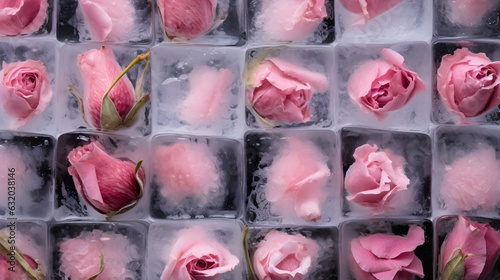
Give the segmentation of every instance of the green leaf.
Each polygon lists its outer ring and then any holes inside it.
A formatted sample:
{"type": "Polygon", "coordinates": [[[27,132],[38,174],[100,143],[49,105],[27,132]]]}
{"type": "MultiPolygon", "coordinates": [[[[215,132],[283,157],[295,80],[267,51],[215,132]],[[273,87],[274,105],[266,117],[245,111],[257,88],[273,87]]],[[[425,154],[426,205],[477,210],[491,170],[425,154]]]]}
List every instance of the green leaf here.
{"type": "Polygon", "coordinates": [[[122,120],[114,104],[111,99],[107,96],[106,95],[103,99],[101,109],[101,128],[104,130],[113,130],[117,128],[122,122],[122,120]]]}
{"type": "Polygon", "coordinates": [[[139,186],[139,194],[136,199],[129,204],[116,211],[112,211],[107,214],[106,220],[110,221],[112,217],[118,214],[124,213],[125,212],[131,209],[138,204],[139,199],[143,196],[144,192],[144,187],[145,183],[140,177],[138,173],[138,171],[142,168],[141,166],[144,160],[140,160],[136,165],[134,172],[134,176],[139,186]]]}
{"type": "Polygon", "coordinates": [[[37,262],[38,266],[36,270],[31,267],[25,259],[21,251],[14,245],[8,244],[8,236],[4,233],[0,231],[0,255],[8,259],[7,254],[11,252],[10,247],[13,246],[15,247],[14,251],[15,259],[17,262],[25,272],[29,279],[34,280],[46,280],[47,278],[43,271],[42,265],[37,262]]]}
{"type": "Polygon", "coordinates": [[[452,253],[441,274],[442,280],[463,280],[465,273],[465,262],[464,262],[467,257],[470,257],[474,255],[470,254],[464,255],[460,248],[456,248],[452,253]],[[457,252],[458,250],[458,254],[454,257],[451,257],[457,252]]]}
{"type": "Polygon", "coordinates": [[[247,237],[248,233],[248,226],[245,226],[244,232],[243,235],[243,247],[245,255],[245,258],[247,263],[247,267],[249,272],[249,276],[251,280],[258,280],[253,269],[252,262],[250,258],[248,247],[247,237]]]}
{"type": "Polygon", "coordinates": [[[96,278],[101,274],[102,274],[105,268],[105,262],[104,255],[102,249],[101,250],[101,256],[100,267],[100,271],[95,275],[89,278],[88,280],[94,280],[96,278]]]}
{"type": "Polygon", "coordinates": [[[140,100],[143,96],[143,85],[144,77],[149,65],[150,61],[150,57],[149,54],[146,58],[146,64],[141,74],[136,82],[135,93],[136,100],[140,100]]]}

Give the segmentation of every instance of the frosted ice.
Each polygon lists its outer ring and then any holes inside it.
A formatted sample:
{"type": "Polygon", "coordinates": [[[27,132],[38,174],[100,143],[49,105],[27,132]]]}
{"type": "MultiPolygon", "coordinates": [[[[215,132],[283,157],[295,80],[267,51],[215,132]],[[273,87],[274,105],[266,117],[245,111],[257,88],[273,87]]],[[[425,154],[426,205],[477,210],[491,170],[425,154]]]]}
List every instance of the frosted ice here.
{"type": "Polygon", "coordinates": [[[366,24],[354,26],[360,15],[353,13],[345,9],[340,1],[336,1],[335,8],[336,31],[337,37],[342,42],[364,43],[387,42],[410,41],[430,41],[432,37],[432,1],[410,0],[404,0],[404,1],[386,12],[368,20],[366,24]]]}
{"type": "Polygon", "coordinates": [[[240,215],[242,181],[241,163],[243,159],[241,144],[236,141],[228,139],[207,137],[198,137],[183,135],[174,136],[160,135],[154,138],[152,150],[152,186],[151,209],[153,218],[180,219],[210,217],[236,218],[240,215]],[[188,151],[184,157],[183,161],[176,160],[179,165],[175,168],[169,167],[168,163],[175,159],[162,158],[157,156],[166,156],[158,149],[169,149],[180,144],[195,150],[188,151]],[[179,191],[175,192],[174,186],[164,184],[170,182],[182,183],[183,187],[195,187],[199,190],[186,190],[181,197],[179,191]],[[170,176],[188,176],[191,169],[195,172],[206,171],[197,178],[196,176],[185,180],[181,178],[161,178],[166,174],[170,176]],[[205,163],[209,166],[195,164],[194,159],[198,156],[206,156],[205,163]],[[216,178],[208,173],[211,168],[215,168],[216,178]],[[201,185],[201,183],[207,184],[213,179],[213,185],[201,185]],[[204,187],[208,187],[207,193],[203,193],[204,187]],[[169,171],[163,171],[163,168],[169,168],[169,171]],[[207,181],[199,182],[204,177],[207,181]],[[191,185],[193,182],[200,185],[191,185]],[[177,172],[188,172],[182,174],[177,172]]]}
{"type": "Polygon", "coordinates": [[[406,43],[386,44],[358,45],[350,44],[340,44],[335,47],[335,61],[337,77],[337,83],[334,106],[334,111],[337,118],[337,125],[361,125],[379,128],[389,128],[405,130],[416,130],[418,131],[427,130],[430,122],[431,109],[430,96],[432,87],[431,68],[430,62],[431,56],[430,46],[426,43],[420,42],[404,42],[406,43]],[[427,91],[416,92],[411,100],[401,108],[397,110],[389,112],[388,116],[382,120],[378,120],[373,114],[362,111],[358,104],[349,96],[348,87],[349,78],[365,61],[383,59],[381,53],[381,48],[388,48],[393,50],[400,54],[404,57],[404,63],[410,71],[416,72],[419,78],[423,80],[427,87],[427,91]]]}
{"type": "MultiPolygon", "coordinates": [[[[103,145],[107,153],[113,157],[121,159],[127,159],[136,163],[141,160],[143,160],[142,166],[148,179],[150,160],[147,156],[149,147],[145,139],[102,133],[82,131],[78,133],[69,133],[61,135],[58,140],[58,145],[56,155],[55,209],[54,216],[57,221],[70,219],[97,220],[104,220],[106,216],[96,211],[83,200],[76,190],[72,177],[67,170],[70,164],[67,158],[69,152],[75,148],[96,140],[103,145]]],[[[138,219],[146,217],[148,213],[149,201],[149,180],[145,180],[144,193],[140,199],[138,204],[133,208],[125,213],[114,216],[112,220],[125,220],[138,219]]]]}
{"type": "MultiPolygon", "coordinates": [[[[230,137],[241,137],[243,125],[242,81],[240,78],[242,74],[242,55],[239,49],[224,48],[190,47],[190,48],[159,45],[153,48],[153,61],[161,61],[161,63],[153,63],[153,81],[155,97],[152,101],[154,110],[153,123],[155,132],[172,132],[205,135],[222,135],[230,137]],[[214,117],[213,121],[208,123],[192,124],[185,120],[183,105],[194,87],[199,89],[200,85],[192,85],[190,79],[197,69],[207,67],[212,71],[230,71],[232,78],[226,93],[217,96],[226,100],[220,100],[220,115],[214,117]]],[[[212,87],[207,84],[207,88],[212,87]]]]}

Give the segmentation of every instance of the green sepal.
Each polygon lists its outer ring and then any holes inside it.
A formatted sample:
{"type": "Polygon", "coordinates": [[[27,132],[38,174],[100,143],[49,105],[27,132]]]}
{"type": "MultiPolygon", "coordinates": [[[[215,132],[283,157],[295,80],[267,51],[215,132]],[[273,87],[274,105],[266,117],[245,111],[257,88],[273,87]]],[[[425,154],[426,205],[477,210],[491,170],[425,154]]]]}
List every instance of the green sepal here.
{"type": "Polygon", "coordinates": [[[139,171],[142,167],[141,166],[143,162],[143,160],[139,160],[136,164],[134,172],[134,176],[140,188],[139,193],[136,199],[129,204],[116,211],[112,211],[108,213],[107,214],[106,220],[109,221],[114,216],[125,212],[131,209],[138,204],[139,199],[143,196],[144,192],[144,187],[145,183],[140,177],[138,173],[139,171]]]}
{"type": "Polygon", "coordinates": [[[8,243],[8,236],[4,233],[0,231],[0,254],[7,259],[9,259],[8,255],[6,255],[10,253],[10,247],[13,246],[15,247],[14,251],[15,255],[15,259],[17,262],[25,272],[27,276],[28,276],[30,280],[46,280],[47,278],[43,271],[41,264],[37,262],[38,266],[36,270],[32,268],[27,262],[24,257],[21,251],[14,245],[8,243]]]}
{"type": "Polygon", "coordinates": [[[247,239],[248,231],[249,227],[247,226],[246,225],[243,234],[243,240],[242,240],[245,257],[249,274],[249,279],[252,280],[258,280],[253,269],[252,262],[250,258],[247,239]]]}
{"type": "Polygon", "coordinates": [[[79,89],[74,86],[75,85],[70,85],[68,91],[77,99],[79,108],[82,116],[84,120],[87,124],[89,124],[85,116],[85,111],[83,103],[83,100],[80,93],[79,89]]]}
{"type": "Polygon", "coordinates": [[[474,255],[470,254],[464,255],[460,248],[456,248],[452,253],[441,274],[441,280],[463,280],[465,273],[465,259],[474,255]],[[458,254],[454,257],[451,257],[457,252],[458,250],[458,254]]]}
{"type": "Polygon", "coordinates": [[[122,122],[122,120],[114,104],[107,94],[103,99],[102,101],[101,112],[101,128],[104,130],[113,130],[117,128],[122,122]]]}
{"type": "Polygon", "coordinates": [[[104,255],[102,250],[102,248],[100,252],[101,254],[100,269],[98,273],[95,275],[89,278],[88,280],[94,280],[96,278],[101,274],[102,274],[105,268],[105,260],[104,255]]]}
{"type": "Polygon", "coordinates": [[[119,127],[122,128],[130,127],[131,125],[135,123],[136,117],[139,110],[146,104],[150,97],[150,96],[149,92],[148,94],[142,96],[139,100],[129,112],[119,127]]]}

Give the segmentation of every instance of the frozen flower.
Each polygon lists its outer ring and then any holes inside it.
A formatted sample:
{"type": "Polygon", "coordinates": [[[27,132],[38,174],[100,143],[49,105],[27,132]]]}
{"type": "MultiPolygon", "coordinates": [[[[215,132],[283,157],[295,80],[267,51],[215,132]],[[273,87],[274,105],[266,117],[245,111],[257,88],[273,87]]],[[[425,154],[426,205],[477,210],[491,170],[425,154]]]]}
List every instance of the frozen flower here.
{"type": "Polygon", "coordinates": [[[307,122],[311,116],[311,112],[310,101],[315,91],[323,92],[327,90],[328,86],[328,80],[323,74],[311,71],[277,58],[269,58],[258,63],[253,69],[249,69],[249,73],[247,89],[247,96],[248,100],[257,113],[261,116],[269,120],[279,122],[307,122]]]}
{"type": "Polygon", "coordinates": [[[16,129],[30,121],[34,116],[44,111],[52,97],[52,90],[47,72],[42,62],[38,61],[27,60],[20,62],[16,62],[8,64],[3,62],[3,68],[0,72],[1,83],[0,86],[0,103],[4,112],[10,117],[15,120],[11,128],[16,129]]]}
{"type": "Polygon", "coordinates": [[[500,91],[498,75],[500,68],[500,62],[491,62],[489,58],[483,53],[472,53],[466,48],[456,49],[453,55],[446,55],[442,58],[440,66],[437,71],[437,89],[445,106],[448,111],[458,118],[460,122],[467,123],[467,118],[480,116],[500,104],[500,91]]]}
{"type": "Polygon", "coordinates": [[[498,184],[500,177],[498,170],[500,170],[500,162],[496,158],[496,152],[494,148],[489,146],[483,146],[455,160],[451,165],[446,166],[445,171],[446,171],[444,181],[440,191],[441,196],[445,202],[446,206],[458,210],[463,210],[467,211],[480,208],[484,211],[488,211],[493,210],[500,201],[500,187],[498,184]]]}
{"type": "Polygon", "coordinates": [[[103,232],[100,230],[96,229],[91,232],[82,232],[78,237],[74,238],[68,239],[59,244],[59,250],[61,253],[60,264],[60,271],[64,273],[65,279],[84,280],[89,279],[94,276],[99,275],[94,280],[123,280],[133,276],[131,272],[127,267],[128,263],[137,257],[131,253],[138,249],[131,249],[132,245],[126,236],[119,234],[103,232]],[[101,273],[102,265],[104,264],[104,268],[101,273]]]}
{"type": "Polygon", "coordinates": [[[372,113],[380,120],[386,117],[388,112],[396,110],[401,108],[409,102],[415,93],[427,90],[425,83],[420,79],[416,73],[409,70],[404,63],[404,57],[398,53],[390,49],[382,49],[381,52],[384,59],[370,60],[361,65],[351,76],[349,80],[348,90],[351,97],[360,107],[365,112],[372,113]]]}
{"type": "Polygon", "coordinates": [[[264,0],[262,4],[262,11],[263,31],[272,39],[278,41],[297,41],[303,39],[314,31],[327,15],[324,0],[283,0],[279,1],[271,0],[264,0]]]}
{"type": "Polygon", "coordinates": [[[41,27],[47,16],[48,0],[2,0],[0,3],[0,34],[11,36],[22,34],[28,34],[37,31],[41,27]]]}
{"type": "Polygon", "coordinates": [[[131,0],[78,0],[79,4],[82,9],[85,20],[89,28],[91,34],[94,40],[102,42],[107,41],[115,41],[123,39],[127,34],[131,32],[134,22],[134,18],[135,10],[130,1],[131,0]]]}
{"type": "Polygon", "coordinates": [[[155,149],[153,156],[153,169],[155,173],[156,179],[160,186],[160,193],[168,200],[178,203],[187,196],[193,196],[199,198],[201,202],[206,202],[210,193],[217,191],[220,187],[220,179],[217,170],[217,159],[208,148],[205,144],[186,142],[179,142],[168,146],[161,146],[155,149]]]}
{"type": "Polygon", "coordinates": [[[142,161],[137,164],[129,161],[115,158],[107,154],[103,146],[97,142],[91,142],[91,143],[75,148],[69,153],[68,158],[71,165],[68,169],[69,174],[72,176],[76,189],[82,198],[92,207],[97,211],[101,213],[110,215],[123,212],[136,205],[143,192],[145,177],[144,171],[140,166],[142,161]]]}
{"type": "Polygon", "coordinates": [[[379,15],[384,13],[389,10],[401,3],[404,0],[339,0],[344,7],[344,8],[353,13],[358,14],[362,16],[353,24],[354,26],[363,25],[369,20],[379,15]]]}
{"type": "Polygon", "coordinates": [[[355,203],[372,209],[373,214],[378,214],[382,213],[390,208],[389,204],[396,194],[401,191],[407,190],[407,186],[410,182],[404,172],[405,159],[397,155],[393,154],[390,150],[386,150],[377,152],[378,148],[377,145],[372,145],[366,144],[356,148],[354,155],[355,162],[349,168],[345,177],[345,188],[350,195],[346,199],[355,203]]]}
{"type": "Polygon", "coordinates": [[[138,56],[125,70],[118,64],[110,47],[104,46],[98,49],[92,49],[78,56],[78,66],[82,79],[84,91],[83,98],[76,94],[75,95],[83,104],[82,110],[86,121],[94,127],[109,130],[130,126],[135,120],[135,114],[145,103],[149,98],[149,94],[142,95],[142,81],[145,71],[142,72],[142,76],[138,78],[137,83],[138,88],[134,89],[133,85],[125,73],[134,65],[140,61],[149,57],[150,52],[138,56]],[[122,75],[123,75],[114,85],[112,84],[122,75]]]}
{"type": "Polygon", "coordinates": [[[424,230],[420,227],[416,225],[411,225],[406,236],[401,236],[390,234],[377,233],[357,238],[351,241],[351,254],[350,267],[356,279],[371,280],[383,279],[386,280],[396,279],[403,280],[413,280],[415,275],[421,278],[424,277],[422,261],[415,255],[414,250],[420,245],[424,244],[425,240],[424,230]]]}
{"type": "Polygon", "coordinates": [[[233,79],[231,71],[223,68],[218,70],[207,66],[197,66],[193,70],[189,75],[190,90],[187,97],[182,103],[180,107],[180,118],[194,125],[205,124],[210,124],[221,118],[225,104],[227,103],[229,92],[229,87],[233,79]]]}
{"type": "Polygon", "coordinates": [[[500,252],[500,231],[495,230],[488,224],[482,224],[471,220],[464,216],[460,216],[453,229],[446,237],[440,249],[440,271],[443,280],[461,279],[464,280],[484,280],[492,268],[500,252]],[[454,278],[450,276],[461,277],[463,278],[454,278]]]}
{"type": "Polygon", "coordinates": [[[471,27],[475,27],[479,26],[484,15],[498,3],[498,1],[492,0],[448,0],[444,2],[446,2],[448,9],[447,8],[448,13],[447,16],[450,21],[455,24],[471,27]]]}
{"type": "Polygon", "coordinates": [[[194,39],[208,32],[213,25],[216,13],[217,0],[158,0],[157,2],[160,14],[166,35],[170,38],[194,39]]]}
{"type": "Polygon", "coordinates": [[[285,217],[297,216],[306,221],[318,221],[321,217],[321,212],[322,204],[325,199],[325,194],[323,189],[326,185],[331,173],[327,163],[327,159],[315,145],[307,141],[291,138],[286,143],[280,150],[278,155],[274,159],[267,171],[267,183],[265,187],[265,191],[266,199],[271,202],[273,211],[285,217]]]}
{"type": "Polygon", "coordinates": [[[238,258],[231,253],[225,246],[220,243],[207,233],[206,229],[199,227],[193,227],[188,229],[184,229],[178,232],[176,241],[169,253],[167,259],[167,264],[161,276],[160,280],[215,280],[219,279],[223,273],[233,270],[239,262],[238,258]]]}

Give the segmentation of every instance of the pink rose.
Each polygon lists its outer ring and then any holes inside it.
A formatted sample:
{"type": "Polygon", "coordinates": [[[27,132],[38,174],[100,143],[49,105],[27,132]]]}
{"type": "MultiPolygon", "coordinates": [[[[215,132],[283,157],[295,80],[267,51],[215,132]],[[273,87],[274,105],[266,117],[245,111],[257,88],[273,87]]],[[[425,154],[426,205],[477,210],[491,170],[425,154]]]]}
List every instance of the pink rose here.
{"type": "Polygon", "coordinates": [[[381,151],[377,152],[378,148],[376,144],[372,146],[366,144],[357,148],[354,153],[355,162],[348,168],[345,178],[345,188],[350,195],[346,199],[362,206],[369,207],[375,215],[380,214],[390,209],[390,202],[398,192],[407,190],[407,186],[410,182],[406,175],[404,170],[405,162],[404,158],[394,154],[389,150],[381,151]]]}
{"type": "Polygon", "coordinates": [[[95,280],[120,280],[127,279],[134,276],[126,266],[135,258],[131,254],[138,249],[133,248],[129,240],[126,236],[120,234],[108,233],[96,229],[91,232],[83,232],[78,237],[66,240],[58,245],[61,253],[61,260],[60,271],[64,273],[66,279],[85,280],[99,274],[95,280]],[[103,272],[99,275],[101,264],[101,257],[103,257],[105,265],[103,272]]]}
{"type": "Polygon", "coordinates": [[[183,199],[188,196],[194,196],[200,198],[200,200],[208,202],[208,195],[220,188],[220,179],[217,170],[217,159],[208,148],[205,144],[186,142],[181,142],[166,146],[161,146],[155,149],[153,156],[153,166],[156,178],[160,186],[160,193],[166,198],[177,204],[183,199]]]}
{"type": "Polygon", "coordinates": [[[442,59],[441,64],[437,72],[437,89],[445,106],[449,112],[458,117],[461,122],[466,123],[468,117],[475,117],[483,114],[500,104],[500,91],[498,75],[500,71],[500,62],[491,62],[489,58],[483,53],[476,54],[471,52],[466,48],[462,48],[455,51],[453,55],[445,55],[442,59]]]}
{"type": "Polygon", "coordinates": [[[409,102],[414,95],[418,92],[427,90],[425,83],[420,79],[416,73],[409,70],[404,63],[404,57],[398,53],[390,49],[382,49],[381,52],[384,59],[372,60],[366,62],[357,69],[351,76],[349,80],[349,94],[353,100],[357,102],[361,109],[365,112],[374,114],[380,120],[384,119],[390,111],[393,111],[401,108],[409,102]]]}
{"type": "MultiPolygon", "coordinates": [[[[500,252],[500,231],[491,228],[489,224],[483,224],[470,220],[464,216],[459,216],[458,220],[453,229],[446,237],[440,249],[440,272],[442,273],[445,267],[451,259],[462,253],[465,258],[461,266],[464,269],[463,280],[482,280],[486,278],[493,266],[500,252]]],[[[450,280],[453,278],[443,278],[443,280],[450,280]]]]}
{"type": "Polygon", "coordinates": [[[230,70],[223,68],[219,70],[205,66],[198,66],[193,69],[189,76],[190,91],[187,97],[180,106],[180,118],[193,125],[204,124],[211,124],[221,118],[225,104],[227,103],[229,92],[229,87],[233,79],[233,75],[230,70]]]}
{"type": "Polygon", "coordinates": [[[452,23],[465,26],[472,27],[476,27],[481,25],[481,21],[486,12],[494,7],[497,1],[493,0],[446,0],[449,13],[448,18],[452,23]]]}
{"type": "MultiPolygon", "coordinates": [[[[97,128],[101,128],[102,121],[101,118],[102,101],[105,93],[122,71],[122,67],[118,64],[110,47],[104,46],[99,49],[92,49],[85,53],[78,56],[78,67],[82,77],[84,90],[83,102],[86,122],[97,128]]],[[[133,107],[136,102],[134,88],[128,77],[124,75],[113,88],[108,96],[113,103],[121,119],[124,120],[133,107]]]]}
{"type": "Polygon", "coordinates": [[[4,0],[0,2],[0,34],[12,36],[31,33],[36,31],[41,27],[47,16],[48,0],[4,0]]]}
{"type": "Polygon", "coordinates": [[[355,22],[353,26],[364,25],[369,20],[377,16],[386,12],[402,2],[404,0],[340,0],[341,4],[349,11],[356,14],[362,15],[362,17],[355,22]]]}
{"type": "Polygon", "coordinates": [[[130,33],[134,24],[135,9],[134,8],[129,0],[78,0],[83,12],[84,17],[94,40],[102,42],[107,41],[116,41],[122,39],[130,33]]]}
{"type": "Polygon", "coordinates": [[[206,33],[213,25],[216,12],[217,0],[157,0],[159,10],[166,34],[170,39],[177,37],[184,39],[194,39],[206,33]]]}
{"type": "Polygon", "coordinates": [[[303,39],[314,31],[327,15],[324,0],[298,0],[286,1],[264,0],[262,4],[262,12],[263,30],[272,40],[281,41],[298,41],[303,39]]]}
{"type": "Polygon", "coordinates": [[[371,280],[390,280],[394,279],[403,280],[413,280],[415,275],[421,278],[424,277],[422,261],[415,255],[414,250],[420,245],[424,244],[425,240],[424,230],[420,227],[416,225],[411,225],[406,236],[399,236],[391,234],[376,233],[351,240],[351,246],[350,267],[356,279],[371,280]]]}
{"type": "Polygon", "coordinates": [[[307,238],[299,234],[292,235],[272,229],[259,244],[253,258],[253,265],[255,272],[260,280],[302,280],[306,278],[309,272],[314,265],[318,255],[319,247],[316,241],[307,238]]]}
{"type": "Polygon", "coordinates": [[[248,78],[247,94],[248,100],[259,115],[269,120],[280,122],[307,122],[311,116],[311,108],[309,104],[315,91],[323,92],[327,90],[328,86],[328,80],[322,73],[313,72],[280,59],[274,58],[262,60],[255,69],[250,69],[251,74],[248,78]]]}
{"type": "MultiPolygon", "coordinates": [[[[4,253],[10,254],[10,246],[15,245],[18,253],[22,253],[28,267],[29,272],[34,276],[46,279],[43,255],[37,243],[34,242],[29,236],[25,235],[16,228],[12,234],[9,226],[0,231],[0,239],[2,239],[2,245],[0,245],[0,249],[4,249],[6,245],[8,250],[4,253]],[[11,243],[12,239],[16,243],[11,243]],[[13,236],[16,238],[9,238],[13,236]]],[[[4,256],[2,251],[0,254],[0,279],[4,280],[29,280],[33,278],[27,276],[27,272],[24,267],[11,256],[4,256]],[[14,271],[12,271],[12,267],[14,267],[14,271]]]]}
{"type": "Polygon", "coordinates": [[[28,61],[16,62],[9,64],[3,63],[3,68],[0,72],[0,76],[2,79],[0,87],[0,103],[5,113],[15,120],[11,128],[16,129],[25,124],[36,115],[41,113],[46,108],[52,97],[52,89],[50,85],[50,80],[42,62],[38,61],[26,60],[28,61]]]}
{"type": "Polygon", "coordinates": [[[91,143],[75,148],[69,153],[68,158],[71,165],[68,169],[69,174],[72,176],[76,189],[85,202],[91,206],[97,211],[103,214],[110,214],[116,212],[123,212],[137,203],[138,199],[142,196],[145,179],[144,169],[140,168],[135,173],[136,164],[129,161],[117,159],[107,154],[103,146],[97,142],[91,142],[91,143]]]}
{"type": "Polygon", "coordinates": [[[326,185],[331,173],[327,165],[327,157],[313,144],[309,142],[291,138],[287,142],[274,159],[267,171],[267,183],[265,187],[265,191],[266,199],[273,204],[271,209],[284,217],[297,216],[306,221],[318,221],[321,217],[321,209],[325,196],[323,189],[326,185]]]}
{"type": "Polygon", "coordinates": [[[161,276],[160,280],[215,280],[220,279],[222,273],[234,270],[239,261],[237,257],[211,236],[207,234],[206,229],[199,227],[194,227],[182,230],[178,232],[178,237],[169,254],[168,263],[161,276]]]}
{"type": "Polygon", "coordinates": [[[500,202],[500,184],[499,186],[500,176],[498,170],[500,170],[500,162],[496,158],[496,152],[494,148],[489,146],[484,146],[467,154],[456,160],[450,165],[445,167],[445,176],[443,184],[440,191],[441,196],[445,202],[447,207],[458,210],[463,210],[468,211],[480,208],[484,211],[494,210],[496,205],[500,202]]]}

